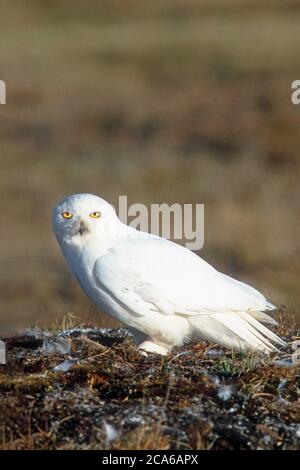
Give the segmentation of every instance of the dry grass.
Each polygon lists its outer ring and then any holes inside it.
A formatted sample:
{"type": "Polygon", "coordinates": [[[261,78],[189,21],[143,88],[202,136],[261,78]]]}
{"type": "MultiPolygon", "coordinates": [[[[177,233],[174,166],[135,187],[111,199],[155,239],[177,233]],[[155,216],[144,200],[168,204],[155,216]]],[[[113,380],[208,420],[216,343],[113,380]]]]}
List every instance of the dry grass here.
{"type": "Polygon", "coordinates": [[[192,343],[184,348],[176,349],[167,357],[152,355],[141,356],[124,330],[111,330],[105,331],[82,325],[63,332],[57,331],[51,335],[37,330],[30,335],[6,339],[8,354],[7,365],[0,368],[0,449],[193,449],[299,449],[300,438],[299,433],[300,411],[299,402],[299,364],[291,362],[291,343],[299,337],[299,332],[285,325],[279,326],[290,347],[280,354],[267,357],[252,354],[242,355],[201,343],[192,343]],[[71,357],[73,361],[69,369],[64,371],[54,368],[71,357]]]}
{"type": "Polygon", "coordinates": [[[154,450],[158,449],[163,450],[169,450],[171,445],[169,437],[165,436],[159,426],[154,425],[151,429],[151,427],[141,426],[134,430],[129,432],[125,437],[120,439],[112,445],[113,450],[154,450]]]}

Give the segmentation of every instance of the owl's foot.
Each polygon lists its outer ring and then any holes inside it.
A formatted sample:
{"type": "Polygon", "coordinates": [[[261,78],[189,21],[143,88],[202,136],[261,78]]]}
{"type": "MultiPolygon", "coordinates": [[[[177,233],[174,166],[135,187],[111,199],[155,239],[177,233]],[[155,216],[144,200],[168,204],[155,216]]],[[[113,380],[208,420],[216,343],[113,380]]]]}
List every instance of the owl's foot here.
{"type": "Polygon", "coordinates": [[[147,352],[159,354],[164,356],[168,354],[169,350],[169,349],[158,344],[150,340],[146,340],[140,344],[138,348],[143,355],[147,355],[147,352]]]}

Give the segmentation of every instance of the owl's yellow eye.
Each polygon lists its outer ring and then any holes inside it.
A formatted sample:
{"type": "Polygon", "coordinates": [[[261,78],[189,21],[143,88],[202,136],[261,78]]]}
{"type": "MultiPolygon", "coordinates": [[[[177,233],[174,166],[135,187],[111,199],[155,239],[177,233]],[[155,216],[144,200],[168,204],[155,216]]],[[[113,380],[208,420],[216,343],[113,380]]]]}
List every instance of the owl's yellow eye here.
{"type": "Polygon", "coordinates": [[[66,211],[61,214],[63,218],[64,217],[65,219],[69,219],[73,217],[73,214],[70,212],[66,211]]]}
{"type": "Polygon", "coordinates": [[[90,213],[90,217],[93,218],[99,218],[101,215],[101,213],[97,211],[90,213]]]}

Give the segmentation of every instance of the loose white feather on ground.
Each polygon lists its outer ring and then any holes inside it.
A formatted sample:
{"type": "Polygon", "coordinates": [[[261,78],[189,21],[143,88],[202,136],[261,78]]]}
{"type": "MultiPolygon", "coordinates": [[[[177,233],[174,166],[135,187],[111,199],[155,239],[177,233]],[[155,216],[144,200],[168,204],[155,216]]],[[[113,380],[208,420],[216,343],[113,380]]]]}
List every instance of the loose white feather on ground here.
{"type": "Polygon", "coordinates": [[[166,355],[174,345],[181,345],[194,337],[218,343],[226,347],[242,351],[256,350],[268,353],[276,350],[275,344],[285,346],[284,341],[259,322],[277,324],[266,312],[275,308],[260,292],[246,284],[220,273],[194,253],[179,245],[165,239],[138,231],[121,223],[112,207],[104,200],[91,194],[76,194],[66,198],[56,206],[53,216],[53,229],[67,262],[82,288],[94,303],[112,317],[126,324],[130,327],[136,342],[141,349],[166,355]]]}

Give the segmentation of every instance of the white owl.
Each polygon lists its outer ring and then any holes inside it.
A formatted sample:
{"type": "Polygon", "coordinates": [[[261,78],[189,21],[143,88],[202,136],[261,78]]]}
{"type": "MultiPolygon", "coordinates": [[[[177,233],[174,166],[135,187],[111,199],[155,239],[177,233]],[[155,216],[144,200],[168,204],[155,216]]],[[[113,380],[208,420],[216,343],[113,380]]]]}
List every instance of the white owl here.
{"type": "Polygon", "coordinates": [[[273,343],[284,346],[284,341],[257,320],[271,324],[277,323],[264,312],[275,308],[263,295],[253,288],[219,272],[193,252],[175,243],[151,234],[140,232],[124,224],[120,221],[111,205],[97,196],[89,194],[76,194],[67,197],[55,207],[53,218],[53,226],[56,237],[71,270],[85,292],[95,304],[113,318],[126,324],[132,332],[135,341],[140,349],[165,355],[175,346],[179,346],[195,337],[217,343],[223,346],[241,351],[256,350],[268,353],[277,350],[273,343]]]}

